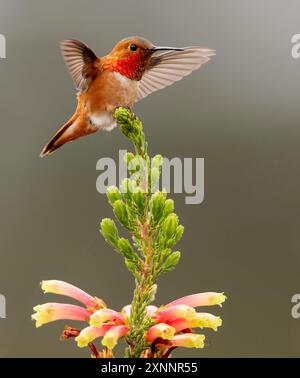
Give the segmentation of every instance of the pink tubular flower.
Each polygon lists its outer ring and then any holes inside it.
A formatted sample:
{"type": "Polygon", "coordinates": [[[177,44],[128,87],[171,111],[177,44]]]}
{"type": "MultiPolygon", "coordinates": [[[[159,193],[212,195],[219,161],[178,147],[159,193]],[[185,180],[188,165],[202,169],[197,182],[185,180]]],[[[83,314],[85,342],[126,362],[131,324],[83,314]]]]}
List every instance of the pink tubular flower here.
{"type": "Polygon", "coordinates": [[[102,344],[108,348],[111,349],[113,349],[117,343],[119,339],[120,338],[126,335],[128,331],[129,330],[127,326],[121,325],[117,326],[115,326],[109,329],[105,334],[102,340],[102,344]]]}
{"type": "Polygon", "coordinates": [[[185,320],[187,319],[179,318],[175,318],[177,319],[173,319],[167,323],[174,328],[176,332],[177,333],[189,328],[191,328],[191,321],[185,320]]]}
{"type": "Polygon", "coordinates": [[[183,297],[169,303],[165,306],[182,305],[182,304],[193,307],[206,306],[221,305],[226,299],[226,298],[223,293],[208,292],[206,293],[200,293],[183,297]]]}
{"type": "Polygon", "coordinates": [[[158,338],[161,338],[167,340],[171,340],[174,336],[176,331],[175,328],[167,324],[161,323],[160,323],[150,327],[145,336],[145,337],[148,342],[152,342],[158,338]]]}
{"type": "Polygon", "coordinates": [[[46,293],[50,293],[67,296],[76,300],[84,304],[88,308],[99,308],[106,307],[106,304],[101,300],[97,298],[92,296],[84,291],[75,286],[70,284],[63,281],[55,280],[45,280],[47,281],[42,281],[41,286],[42,290],[46,293]]]}
{"type": "Polygon", "coordinates": [[[194,318],[195,314],[195,309],[191,307],[184,304],[178,304],[176,305],[169,306],[164,306],[163,308],[158,310],[157,312],[153,314],[153,318],[157,320],[159,322],[167,322],[173,319],[180,318],[187,319],[185,320],[190,320],[194,318]]]}
{"type": "Polygon", "coordinates": [[[82,307],[75,305],[70,304],[54,303],[45,303],[47,304],[38,305],[34,307],[34,311],[36,311],[36,313],[32,315],[32,319],[36,321],[36,327],[40,327],[44,324],[58,320],[63,320],[61,319],[70,320],[88,321],[90,314],[88,310],[82,307]]]}
{"type": "Polygon", "coordinates": [[[204,347],[204,343],[205,337],[204,335],[189,333],[185,333],[183,334],[175,335],[171,342],[172,347],[178,347],[197,348],[202,348],[204,347]]]}
{"type": "Polygon", "coordinates": [[[146,307],[146,309],[149,316],[150,314],[150,316],[154,314],[154,311],[155,313],[158,309],[158,307],[153,305],[150,305],[146,307]]]}
{"type": "Polygon", "coordinates": [[[180,318],[174,319],[168,322],[168,324],[175,328],[177,333],[178,332],[179,332],[189,328],[210,328],[216,331],[218,327],[222,325],[222,321],[220,317],[207,313],[196,313],[194,318],[190,321],[185,319],[180,318]]]}
{"type": "Polygon", "coordinates": [[[106,308],[104,309],[100,309],[96,311],[91,315],[90,320],[90,325],[93,326],[101,326],[103,323],[108,322],[112,322],[116,324],[120,325],[124,324],[124,319],[122,315],[120,313],[110,309],[106,308]]]}
{"type": "Polygon", "coordinates": [[[90,326],[83,329],[80,333],[75,339],[77,343],[78,347],[84,347],[89,346],[87,345],[96,339],[96,338],[104,336],[109,329],[113,327],[113,325],[111,324],[104,324],[100,327],[96,327],[90,326]]]}
{"type": "Polygon", "coordinates": [[[123,307],[121,311],[122,316],[125,318],[129,318],[130,317],[131,307],[133,306],[129,305],[127,305],[123,307]]]}

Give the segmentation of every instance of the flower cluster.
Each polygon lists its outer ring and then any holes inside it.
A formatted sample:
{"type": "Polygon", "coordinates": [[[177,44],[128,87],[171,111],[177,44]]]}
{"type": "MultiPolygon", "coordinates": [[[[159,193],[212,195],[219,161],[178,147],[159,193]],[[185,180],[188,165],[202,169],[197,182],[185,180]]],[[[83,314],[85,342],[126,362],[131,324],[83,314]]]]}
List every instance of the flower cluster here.
{"type": "MultiPolygon", "coordinates": [[[[112,350],[116,345],[119,339],[124,338],[126,342],[129,329],[128,321],[130,317],[131,305],[124,306],[120,312],[108,308],[104,301],[87,293],[80,289],[66,282],[55,280],[42,281],[41,286],[45,293],[51,293],[70,297],[82,303],[84,306],[60,303],[47,303],[34,307],[35,312],[31,318],[36,321],[36,327],[58,320],[73,320],[87,322],[89,325],[81,330],[66,326],[62,335],[63,339],[74,338],[80,348],[89,346],[94,357],[112,357],[112,350]],[[101,343],[105,348],[101,353],[93,343],[98,338],[102,338],[101,343]]],[[[204,348],[205,335],[194,333],[193,328],[210,328],[216,331],[222,323],[221,318],[208,313],[196,312],[195,307],[221,305],[227,298],[221,293],[208,292],[191,295],[178,299],[160,307],[149,305],[146,309],[149,320],[149,326],[144,335],[146,348],[142,352],[142,357],[167,357],[175,347],[204,348]]]]}

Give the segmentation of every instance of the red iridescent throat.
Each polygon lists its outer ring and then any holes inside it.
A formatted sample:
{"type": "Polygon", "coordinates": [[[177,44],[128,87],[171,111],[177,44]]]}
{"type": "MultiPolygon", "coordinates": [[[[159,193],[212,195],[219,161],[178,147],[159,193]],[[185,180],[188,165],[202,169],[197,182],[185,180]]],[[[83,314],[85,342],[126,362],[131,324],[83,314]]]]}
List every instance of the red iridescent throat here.
{"type": "Polygon", "coordinates": [[[114,59],[109,59],[105,64],[105,68],[109,70],[117,72],[123,75],[132,80],[140,80],[144,70],[145,65],[143,63],[141,57],[137,54],[132,54],[132,55],[126,58],[114,59]]]}

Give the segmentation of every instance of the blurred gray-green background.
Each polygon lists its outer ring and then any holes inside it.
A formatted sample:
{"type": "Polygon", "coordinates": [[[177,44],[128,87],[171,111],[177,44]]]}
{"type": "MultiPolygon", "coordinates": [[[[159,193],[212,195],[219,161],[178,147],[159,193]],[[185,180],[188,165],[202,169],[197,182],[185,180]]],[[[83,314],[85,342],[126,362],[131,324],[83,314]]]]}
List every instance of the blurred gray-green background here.
{"type": "Polygon", "coordinates": [[[229,299],[222,308],[210,308],[211,312],[222,315],[224,322],[218,333],[206,332],[209,345],[203,350],[177,350],[174,356],[300,356],[300,321],[291,317],[291,296],[300,292],[300,105],[300,61],[291,57],[291,36],[299,32],[300,1],[218,0],[152,1],[128,0],[81,0],[40,1],[26,0],[0,0],[0,32],[7,38],[7,60],[0,60],[0,146],[1,185],[0,292],[7,297],[7,319],[0,319],[0,356],[58,356],[83,357],[89,354],[86,349],[79,350],[73,341],[60,342],[58,338],[64,322],[56,322],[36,330],[30,316],[34,304],[65,299],[42,294],[38,283],[44,279],[62,279],[106,300],[115,310],[129,303],[132,297],[133,281],[124,266],[121,257],[105,243],[98,230],[101,218],[113,215],[105,196],[96,192],[96,161],[103,156],[117,159],[119,150],[131,147],[118,130],[100,133],[65,146],[49,158],[40,159],[38,155],[42,147],[75,109],[76,101],[74,88],[59,51],[59,41],[66,38],[80,38],[100,55],[105,55],[120,38],[139,34],[161,45],[200,45],[216,48],[217,54],[211,62],[179,83],[154,94],[136,106],[135,110],[144,123],[151,154],[160,153],[168,157],[205,157],[205,201],[199,205],[184,205],[184,194],[172,195],[186,232],[179,246],[183,256],[178,268],[160,279],[156,303],[161,304],[184,295],[204,291],[224,291],[229,299]]]}

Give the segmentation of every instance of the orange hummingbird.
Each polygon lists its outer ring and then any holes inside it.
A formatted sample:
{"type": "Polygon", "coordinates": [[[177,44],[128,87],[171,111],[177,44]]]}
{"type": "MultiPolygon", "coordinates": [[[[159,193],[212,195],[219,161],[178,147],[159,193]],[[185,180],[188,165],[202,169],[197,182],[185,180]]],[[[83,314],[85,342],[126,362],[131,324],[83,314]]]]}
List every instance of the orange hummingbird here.
{"type": "Polygon", "coordinates": [[[64,144],[102,129],[111,130],[117,125],[113,115],[117,107],[123,107],[132,108],[134,104],[157,90],[164,88],[181,79],[208,61],[214,54],[214,50],[206,48],[194,47],[177,48],[156,46],[148,40],[138,37],[132,37],[121,40],[107,56],[97,57],[93,51],[81,41],[75,40],[63,40],[60,45],[64,60],[78,91],[77,97],[78,103],[75,113],[58,131],[42,150],[40,156],[49,155],[64,144]]]}

